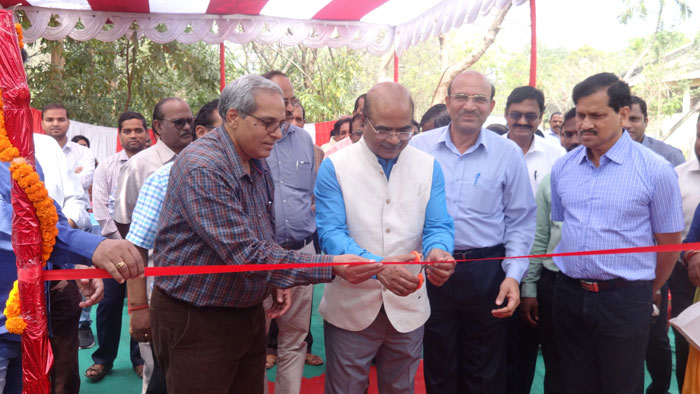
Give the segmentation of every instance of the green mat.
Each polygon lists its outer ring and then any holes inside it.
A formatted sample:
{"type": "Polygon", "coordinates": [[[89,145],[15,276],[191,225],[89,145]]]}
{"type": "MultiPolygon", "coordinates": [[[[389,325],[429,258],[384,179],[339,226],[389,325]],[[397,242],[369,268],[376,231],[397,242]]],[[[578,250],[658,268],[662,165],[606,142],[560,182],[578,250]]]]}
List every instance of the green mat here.
{"type": "MultiPolygon", "coordinates": [[[[79,350],[80,373],[82,377],[81,388],[81,394],[111,394],[115,393],[136,394],[141,392],[141,381],[132,370],[128,349],[129,345],[128,325],[129,319],[125,306],[119,352],[112,371],[101,381],[97,383],[90,382],[84,375],[85,370],[93,363],[91,356],[95,349],[79,350]]],[[[324,284],[314,286],[313,308],[311,330],[314,338],[313,353],[319,355],[325,360],[325,353],[322,320],[318,312],[318,306],[323,293],[324,284]]],[[[544,365],[541,353],[538,357],[536,372],[531,390],[532,394],[543,393],[544,365]]],[[[303,377],[310,378],[321,375],[325,372],[325,365],[313,367],[305,365],[303,377]]],[[[675,357],[673,357],[674,367],[670,390],[670,394],[678,394],[675,372],[675,357]]],[[[268,379],[274,382],[275,367],[268,371],[268,379]]],[[[675,352],[673,336],[674,332],[670,331],[672,351],[675,352]]],[[[649,384],[650,379],[648,374],[645,370],[645,387],[649,384]]],[[[93,329],[94,333],[94,326],[96,306],[92,309],[93,329]]]]}

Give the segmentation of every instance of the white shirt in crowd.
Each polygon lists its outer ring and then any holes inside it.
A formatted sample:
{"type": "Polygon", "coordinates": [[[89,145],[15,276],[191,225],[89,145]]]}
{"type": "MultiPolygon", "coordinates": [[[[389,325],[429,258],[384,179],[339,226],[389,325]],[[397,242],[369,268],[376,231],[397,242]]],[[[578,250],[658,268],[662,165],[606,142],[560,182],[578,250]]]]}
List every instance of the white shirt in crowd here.
{"type": "Polygon", "coordinates": [[[686,236],[696,209],[700,203],[700,160],[695,154],[691,149],[690,156],[686,162],[675,167],[680,187],[685,228],[682,233],[682,239],[686,236]]]}
{"type": "Polygon", "coordinates": [[[88,211],[89,205],[87,194],[81,185],[77,175],[68,168],[67,161],[58,143],[50,136],[34,133],[35,156],[42,168],[44,176],[44,182],[50,197],[58,203],[67,218],[73,220],[78,228],[85,229],[90,227],[90,220],[88,211]]]}
{"type": "MultiPolygon", "coordinates": [[[[561,157],[566,154],[565,150],[560,144],[558,145],[548,142],[543,138],[534,134],[534,138],[529,149],[525,155],[525,159],[528,170],[528,174],[533,194],[535,195],[540,184],[545,175],[549,174],[554,163],[561,157]]],[[[502,136],[508,139],[508,132],[502,136]]]]}
{"type": "Polygon", "coordinates": [[[89,148],[86,147],[71,141],[67,141],[63,148],[63,150],[69,169],[75,172],[75,168],[82,168],[81,171],[76,174],[84,190],[87,191],[92,183],[94,171],[95,171],[95,157],[89,148]]]}

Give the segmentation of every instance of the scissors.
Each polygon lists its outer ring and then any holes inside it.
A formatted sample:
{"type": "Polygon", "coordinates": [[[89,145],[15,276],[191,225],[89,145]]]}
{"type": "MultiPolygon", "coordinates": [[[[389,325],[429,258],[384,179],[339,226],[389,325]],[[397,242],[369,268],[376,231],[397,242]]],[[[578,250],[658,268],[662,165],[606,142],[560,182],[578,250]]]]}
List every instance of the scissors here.
{"type": "MultiPolygon", "coordinates": [[[[419,283],[417,287],[418,290],[423,284],[424,282],[424,276],[423,272],[427,271],[426,270],[426,266],[425,264],[421,264],[421,268],[418,275],[419,283]]],[[[416,263],[421,262],[422,255],[416,251],[413,251],[410,253],[414,255],[414,260],[412,260],[416,263]]]]}

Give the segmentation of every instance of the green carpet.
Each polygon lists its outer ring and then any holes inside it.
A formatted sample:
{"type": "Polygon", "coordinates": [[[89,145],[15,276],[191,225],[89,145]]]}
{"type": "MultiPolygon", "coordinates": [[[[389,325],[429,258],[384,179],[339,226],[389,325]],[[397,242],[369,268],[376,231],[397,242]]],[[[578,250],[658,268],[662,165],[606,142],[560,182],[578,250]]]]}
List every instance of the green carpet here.
{"type": "MultiPolygon", "coordinates": [[[[95,348],[79,351],[80,371],[82,378],[80,394],[111,394],[115,393],[136,394],[141,392],[141,380],[137,378],[131,367],[128,350],[129,342],[128,324],[129,320],[126,308],[124,308],[123,326],[121,334],[120,350],[112,371],[101,382],[93,383],[83,376],[85,371],[93,363],[91,357],[95,348]]],[[[325,360],[325,355],[322,320],[318,312],[318,306],[323,293],[323,285],[316,285],[314,289],[313,308],[311,330],[314,338],[313,353],[319,355],[325,360]]],[[[538,357],[536,372],[531,390],[532,394],[543,393],[544,364],[540,353],[538,357]]],[[[309,378],[321,375],[325,372],[325,365],[315,367],[305,366],[304,377],[309,378]]],[[[673,357],[674,369],[670,390],[670,394],[678,394],[675,372],[675,357],[673,357]]],[[[275,367],[268,371],[269,380],[274,381],[275,367]]],[[[95,331],[94,326],[96,307],[92,309],[93,327],[93,332],[95,331]]],[[[671,345],[674,352],[673,332],[670,330],[671,345]]],[[[646,370],[645,386],[649,384],[650,379],[646,370]]]]}

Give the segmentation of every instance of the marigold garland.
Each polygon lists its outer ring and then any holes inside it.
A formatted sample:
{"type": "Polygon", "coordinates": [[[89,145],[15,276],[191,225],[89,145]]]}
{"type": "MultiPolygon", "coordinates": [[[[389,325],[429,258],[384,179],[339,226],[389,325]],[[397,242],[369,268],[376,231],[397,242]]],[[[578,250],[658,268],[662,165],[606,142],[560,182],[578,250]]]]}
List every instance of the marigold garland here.
{"type": "MultiPolygon", "coordinates": [[[[20,157],[18,149],[14,147],[9,139],[5,125],[4,108],[4,103],[2,99],[2,93],[0,89],[0,161],[13,161],[9,169],[12,177],[23,190],[33,205],[40,225],[42,243],[41,248],[42,265],[45,265],[52,252],[58,232],[56,225],[59,220],[55,206],[38,174],[33,167],[20,157]]],[[[20,299],[18,285],[18,281],[15,281],[9,296],[3,313],[6,318],[5,326],[10,333],[22,334],[27,325],[21,316],[20,299]]],[[[18,33],[21,43],[21,29],[18,33]]]]}
{"type": "Polygon", "coordinates": [[[20,23],[15,23],[15,28],[18,38],[20,48],[24,48],[23,36],[23,32],[22,27],[20,23]]]}

